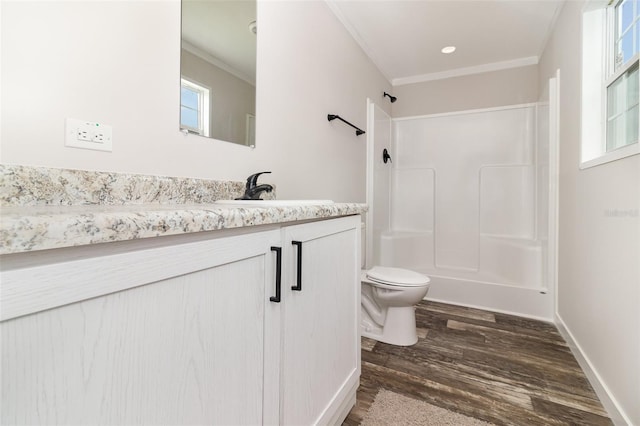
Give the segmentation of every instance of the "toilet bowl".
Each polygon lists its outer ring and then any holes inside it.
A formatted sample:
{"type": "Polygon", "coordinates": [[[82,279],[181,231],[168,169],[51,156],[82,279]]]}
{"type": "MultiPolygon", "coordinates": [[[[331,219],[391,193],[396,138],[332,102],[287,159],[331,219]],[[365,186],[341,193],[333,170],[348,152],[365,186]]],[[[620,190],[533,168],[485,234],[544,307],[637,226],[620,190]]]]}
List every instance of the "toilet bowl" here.
{"type": "Polygon", "coordinates": [[[427,294],[430,280],[427,276],[413,271],[397,268],[376,266],[370,269],[362,271],[361,280],[361,332],[362,336],[393,345],[408,346],[415,344],[418,340],[416,330],[415,307],[427,294]]]}

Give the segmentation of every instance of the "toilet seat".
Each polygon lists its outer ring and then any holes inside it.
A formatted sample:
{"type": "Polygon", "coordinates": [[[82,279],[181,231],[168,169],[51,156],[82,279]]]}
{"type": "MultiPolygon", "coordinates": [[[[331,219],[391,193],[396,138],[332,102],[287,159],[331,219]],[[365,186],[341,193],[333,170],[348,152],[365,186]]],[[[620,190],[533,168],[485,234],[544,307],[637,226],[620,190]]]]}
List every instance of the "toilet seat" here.
{"type": "Polygon", "coordinates": [[[398,268],[376,266],[367,271],[366,275],[368,279],[374,282],[390,286],[403,287],[421,287],[429,284],[430,280],[429,277],[414,271],[398,268]]]}

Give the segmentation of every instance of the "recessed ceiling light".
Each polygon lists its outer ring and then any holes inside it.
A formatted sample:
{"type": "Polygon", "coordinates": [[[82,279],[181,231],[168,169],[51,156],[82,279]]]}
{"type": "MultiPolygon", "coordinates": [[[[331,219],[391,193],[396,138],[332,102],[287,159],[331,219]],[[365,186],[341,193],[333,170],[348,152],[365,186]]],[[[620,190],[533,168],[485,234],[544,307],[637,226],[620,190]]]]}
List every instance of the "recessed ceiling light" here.
{"type": "Polygon", "coordinates": [[[441,51],[442,53],[447,54],[453,53],[456,49],[456,47],[454,46],[447,46],[441,49],[441,51]]]}

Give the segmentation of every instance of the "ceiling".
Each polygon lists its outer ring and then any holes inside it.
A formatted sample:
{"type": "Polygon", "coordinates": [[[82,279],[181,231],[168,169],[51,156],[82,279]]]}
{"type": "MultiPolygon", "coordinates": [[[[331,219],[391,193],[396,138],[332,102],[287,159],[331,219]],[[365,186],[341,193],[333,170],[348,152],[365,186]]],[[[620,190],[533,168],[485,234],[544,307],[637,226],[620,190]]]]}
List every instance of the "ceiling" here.
{"type": "Polygon", "coordinates": [[[394,85],[404,84],[478,72],[535,64],[542,52],[564,0],[373,0],[369,1],[339,0],[327,0],[330,7],[385,76],[394,85]],[[441,54],[441,48],[451,45],[457,46],[457,50],[451,54],[441,54]]]}
{"type": "MultiPolygon", "coordinates": [[[[326,0],[329,6],[384,75],[392,84],[397,85],[524,65],[537,64],[564,0],[326,0]],[[454,53],[446,55],[441,53],[441,48],[451,45],[458,47],[454,53]]],[[[227,66],[227,70],[254,84],[256,68],[256,37],[248,29],[248,24],[256,19],[255,1],[224,0],[209,1],[195,0],[182,0],[183,40],[227,66]]]]}

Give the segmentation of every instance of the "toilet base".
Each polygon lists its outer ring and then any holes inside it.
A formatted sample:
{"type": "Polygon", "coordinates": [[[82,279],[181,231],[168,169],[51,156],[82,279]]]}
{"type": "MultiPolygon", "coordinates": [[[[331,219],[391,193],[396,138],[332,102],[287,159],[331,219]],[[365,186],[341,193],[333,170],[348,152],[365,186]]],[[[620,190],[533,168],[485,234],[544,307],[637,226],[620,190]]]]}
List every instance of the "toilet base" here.
{"type": "Polygon", "coordinates": [[[401,346],[410,346],[415,344],[418,340],[416,329],[415,308],[413,305],[408,307],[391,307],[387,308],[386,317],[383,328],[376,323],[363,318],[361,325],[361,335],[374,340],[389,344],[401,346]]]}

